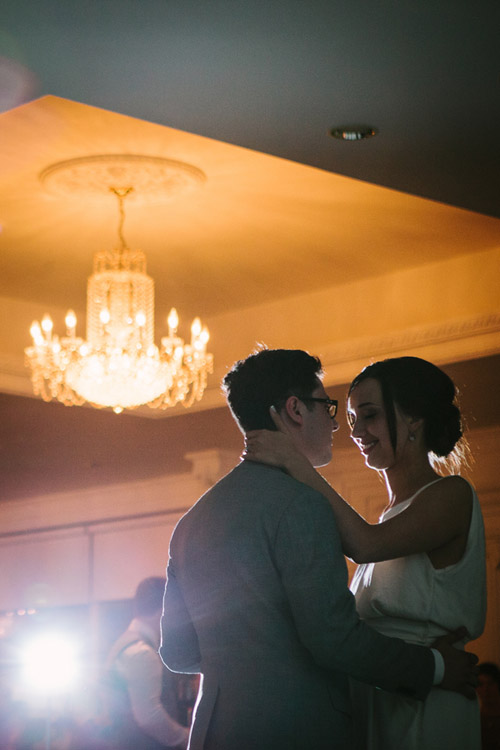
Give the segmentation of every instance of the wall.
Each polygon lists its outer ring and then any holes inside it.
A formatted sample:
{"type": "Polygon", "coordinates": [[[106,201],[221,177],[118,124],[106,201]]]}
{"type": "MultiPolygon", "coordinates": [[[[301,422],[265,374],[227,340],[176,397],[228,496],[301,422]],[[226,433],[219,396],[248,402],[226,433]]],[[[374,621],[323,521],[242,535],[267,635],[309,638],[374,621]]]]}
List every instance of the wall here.
{"type": "Polygon", "coordinates": [[[192,467],[188,474],[166,475],[143,481],[89,488],[81,491],[64,492],[1,503],[0,566],[10,574],[0,579],[0,609],[11,610],[65,606],[109,600],[131,598],[140,579],[152,575],[163,575],[168,558],[168,543],[175,524],[179,518],[205,490],[232,466],[239,454],[220,450],[207,450],[187,455],[192,467]]]}

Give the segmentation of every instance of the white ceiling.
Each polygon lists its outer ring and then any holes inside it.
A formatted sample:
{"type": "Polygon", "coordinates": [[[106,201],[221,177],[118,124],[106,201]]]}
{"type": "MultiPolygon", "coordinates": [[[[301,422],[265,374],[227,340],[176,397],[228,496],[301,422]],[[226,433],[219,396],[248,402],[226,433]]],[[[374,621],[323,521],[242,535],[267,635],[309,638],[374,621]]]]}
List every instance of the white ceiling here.
{"type": "Polygon", "coordinates": [[[93,253],[118,245],[118,204],[108,186],[135,185],[136,195],[126,198],[124,234],[131,247],[139,247],[147,253],[148,269],[155,280],[159,307],[166,314],[170,305],[180,306],[186,315],[218,316],[229,308],[241,308],[375,276],[494,247],[499,237],[499,220],[227,144],[54,97],[45,97],[0,115],[3,136],[0,151],[4,169],[0,176],[1,254],[0,295],[51,306],[85,308],[86,280],[91,271],[93,253]],[[50,165],[98,154],[141,155],[179,160],[195,167],[206,177],[178,196],[156,185],[154,164],[133,161],[94,163],[79,168],[72,162],[50,181],[39,178],[50,165]]]}
{"type": "Polygon", "coordinates": [[[500,4],[495,0],[377,0],[209,0],[107,0],[103,2],[72,0],[2,0],[0,53],[5,58],[2,65],[0,102],[5,108],[42,95],[58,96],[172,127],[483,213],[500,216],[498,173],[500,146],[497,132],[500,113],[498,38],[500,4]],[[380,129],[377,137],[361,143],[338,142],[328,137],[329,128],[348,123],[366,123],[380,129]],[[25,66],[26,75],[20,75],[14,64],[25,66]]]}
{"type": "MultiPolygon", "coordinates": [[[[81,189],[54,192],[39,177],[53,163],[101,154],[143,155],[183,161],[201,170],[207,179],[194,190],[166,201],[126,199],[125,237],[130,245],[144,250],[156,285],[157,329],[163,330],[163,320],[172,304],[178,308],[186,327],[194,315],[211,318],[233,311],[302,295],[440,261],[489,252],[500,245],[499,142],[496,131],[499,118],[497,32],[500,10],[498,3],[391,0],[350,2],[283,0],[212,1],[110,0],[100,3],[71,0],[3,0],[0,33],[0,201],[0,297],[8,301],[0,320],[0,370],[20,374],[31,319],[49,309],[60,328],[66,307],[83,312],[93,253],[117,243],[117,208],[113,196],[84,194],[81,189]],[[337,141],[327,134],[334,125],[367,123],[380,130],[377,136],[358,142],[337,141]]],[[[216,359],[224,367],[232,358],[226,351],[216,359]]],[[[0,377],[0,389],[27,393],[7,384],[0,377]]]]}

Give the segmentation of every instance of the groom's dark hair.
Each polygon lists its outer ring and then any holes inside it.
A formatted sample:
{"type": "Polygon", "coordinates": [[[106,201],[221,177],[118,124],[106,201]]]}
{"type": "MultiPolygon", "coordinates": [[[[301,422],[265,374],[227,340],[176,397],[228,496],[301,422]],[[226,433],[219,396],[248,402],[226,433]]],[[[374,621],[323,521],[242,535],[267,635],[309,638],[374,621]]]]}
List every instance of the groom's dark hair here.
{"type": "Polygon", "coordinates": [[[255,429],[276,429],[269,413],[270,407],[274,405],[278,410],[283,407],[288,397],[292,395],[299,397],[309,397],[318,385],[318,380],[322,374],[322,366],[319,359],[301,350],[273,349],[263,349],[253,353],[248,357],[235,363],[223,380],[223,388],[232,414],[244,432],[255,429]]]}

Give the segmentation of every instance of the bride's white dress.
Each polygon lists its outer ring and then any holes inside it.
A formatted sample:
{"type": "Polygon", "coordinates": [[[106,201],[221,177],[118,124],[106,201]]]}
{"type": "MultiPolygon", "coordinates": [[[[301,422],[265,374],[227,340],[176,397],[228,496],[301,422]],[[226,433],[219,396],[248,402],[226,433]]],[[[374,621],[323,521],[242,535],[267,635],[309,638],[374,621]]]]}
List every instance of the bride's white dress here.
{"type": "MultiPolygon", "coordinates": [[[[461,626],[466,626],[472,641],[483,632],[486,610],[485,543],[482,514],[475,490],[471,487],[473,495],[473,509],[466,550],[460,562],[443,569],[434,569],[426,553],[377,563],[363,564],[358,567],[351,584],[360,616],[379,632],[429,647],[437,637],[461,626]]],[[[357,738],[356,750],[480,750],[480,724],[478,703],[455,693],[434,687],[424,703],[398,694],[391,694],[357,682],[352,682],[353,708],[357,738]]],[[[404,511],[425,486],[408,500],[389,509],[381,516],[380,522],[404,511]]]]}

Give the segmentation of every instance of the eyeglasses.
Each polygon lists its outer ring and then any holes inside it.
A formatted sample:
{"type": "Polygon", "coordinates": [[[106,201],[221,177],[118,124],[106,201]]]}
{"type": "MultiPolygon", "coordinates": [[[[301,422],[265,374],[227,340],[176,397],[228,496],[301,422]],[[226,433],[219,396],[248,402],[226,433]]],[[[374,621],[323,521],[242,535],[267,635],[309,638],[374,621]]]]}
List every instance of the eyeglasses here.
{"type": "Polygon", "coordinates": [[[331,419],[333,419],[336,417],[338,406],[338,401],[334,399],[326,398],[302,397],[300,400],[304,402],[315,402],[322,403],[326,404],[327,411],[331,419]]]}

